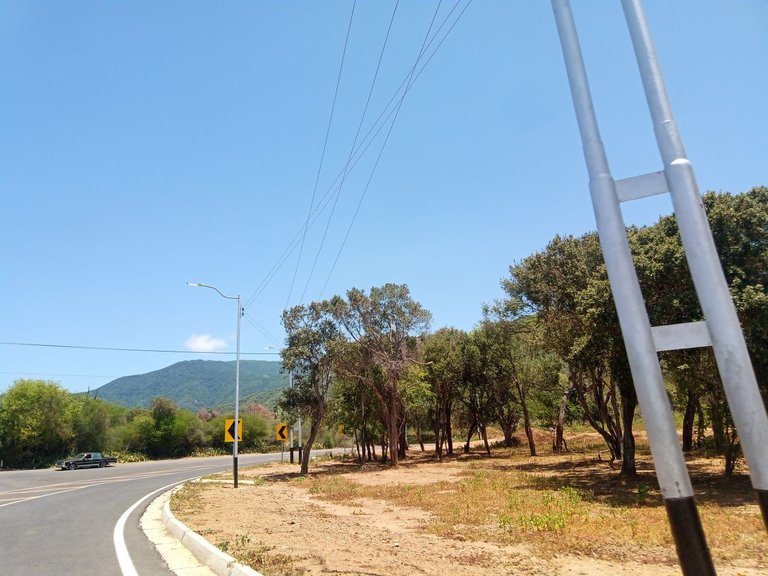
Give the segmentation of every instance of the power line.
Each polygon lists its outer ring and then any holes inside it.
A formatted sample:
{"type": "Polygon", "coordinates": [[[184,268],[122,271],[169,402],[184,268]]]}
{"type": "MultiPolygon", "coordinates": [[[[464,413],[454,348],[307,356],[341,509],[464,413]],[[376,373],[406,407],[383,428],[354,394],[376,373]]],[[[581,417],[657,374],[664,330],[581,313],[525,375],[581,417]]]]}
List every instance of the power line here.
{"type": "Polygon", "coordinates": [[[458,6],[461,0],[457,1],[431,39],[429,37],[431,31],[440,8],[441,2],[438,4],[416,60],[407,78],[406,86],[394,112],[393,117],[383,143],[359,200],[339,249],[321,290],[320,299],[324,292],[340,258],[367,193],[397,119],[406,95],[425,68],[429,63],[465,12],[472,0],[469,0],[431,54],[416,76],[414,73],[426,51],[433,42],[458,6]]]}
{"type": "Polygon", "coordinates": [[[321,253],[326,241],[328,233],[343,186],[346,180],[358,141],[371,99],[381,66],[383,58],[390,35],[399,4],[399,0],[395,4],[384,41],[380,52],[378,61],[368,94],[364,109],[361,115],[355,136],[349,152],[347,160],[343,170],[343,174],[335,195],[333,206],[328,218],[322,239],[316,253],[314,261],[306,282],[300,301],[303,301],[318,262],[321,253]]]}
{"type": "MultiPolygon", "coordinates": [[[[235,355],[237,352],[213,351],[200,351],[184,350],[162,349],[128,348],[93,346],[40,343],[18,342],[0,342],[0,345],[11,346],[34,347],[87,350],[141,353],[191,354],[224,355],[235,355]]],[[[241,355],[274,355],[273,353],[267,352],[240,352],[241,355]]]]}
{"type": "Polygon", "coordinates": [[[294,274],[288,294],[286,302],[286,308],[288,307],[293,290],[300,263],[304,245],[309,226],[309,222],[313,211],[315,198],[323,165],[337,100],[350,35],[356,3],[355,0],[352,6],[343,50],[337,78],[336,85],[327,127],[324,142],[313,191],[309,211],[301,240],[301,244],[294,274]]]}
{"type": "MultiPolygon", "coordinates": [[[[319,202],[311,212],[311,218],[302,226],[246,302],[244,306],[249,306],[265,289],[293,252],[304,239],[307,232],[315,223],[328,206],[333,198],[333,194],[338,188],[337,183],[354,169],[393,116],[397,113],[402,100],[419,78],[472,2],[469,0],[441,38],[417,73],[413,70],[418,67],[419,59],[409,71],[360,142],[354,153],[354,159],[350,165],[349,161],[339,172],[319,202]]],[[[457,0],[455,4],[424,48],[424,51],[429,50],[460,4],[462,0],[457,0]]],[[[353,218],[353,223],[362,201],[363,196],[358,203],[358,207],[353,218]]],[[[335,267],[340,254],[338,254],[330,273],[335,267]]],[[[342,243],[346,243],[350,229],[342,243]]]]}
{"type": "Polygon", "coordinates": [[[45,373],[13,371],[0,371],[0,375],[14,375],[21,376],[28,375],[50,377],[66,377],[89,378],[110,378],[114,379],[120,377],[113,375],[71,374],[53,373],[45,373]]]}
{"type": "Polygon", "coordinates": [[[267,338],[272,342],[279,345],[280,343],[278,339],[277,339],[270,333],[251,316],[247,313],[245,313],[244,318],[263,335],[267,338]]]}

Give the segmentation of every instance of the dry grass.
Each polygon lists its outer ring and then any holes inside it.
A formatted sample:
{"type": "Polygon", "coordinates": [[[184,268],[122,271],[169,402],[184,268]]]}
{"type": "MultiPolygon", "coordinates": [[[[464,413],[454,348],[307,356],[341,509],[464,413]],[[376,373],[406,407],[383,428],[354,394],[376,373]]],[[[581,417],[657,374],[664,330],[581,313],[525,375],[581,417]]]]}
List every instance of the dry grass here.
{"type": "MultiPolygon", "coordinates": [[[[586,433],[569,438],[570,454],[529,457],[525,448],[496,448],[490,458],[478,452],[438,462],[426,455],[416,454],[405,460],[397,472],[375,464],[360,465],[348,460],[313,463],[306,479],[279,469],[262,467],[243,472],[270,482],[287,482],[318,499],[359,509],[362,514],[368,501],[376,500],[394,508],[414,509],[428,513],[430,519],[420,528],[424,533],[454,541],[487,542],[502,546],[526,545],[538,557],[546,559],[566,554],[620,562],[675,565],[677,558],[650,459],[640,436],[637,457],[639,477],[628,482],[598,453],[604,448],[594,435],[586,433]]],[[[689,462],[702,520],[716,566],[741,561],[768,571],[768,538],[747,477],[743,472],[728,480],[722,477],[722,463],[709,458],[695,457],[689,462]]],[[[291,574],[290,559],[266,550],[246,546],[247,534],[239,542],[227,541],[227,552],[267,573],[276,562],[279,568],[270,573],[291,574]]],[[[171,505],[183,515],[195,515],[191,508],[201,490],[222,489],[208,486],[192,485],[177,493],[171,505]]],[[[548,447],[541,441],[541,451],[548,447]]]]}
{"type": "MultiPolygon", "coordinates": [[[[570,441],[572,453],[529,457],[526,448],[495,448],[490,459],[479,453],[457,458],[463,465],[462,479],[421,484],[404,483],[368,484],[359,477],[385,467],[369,464],[361,467],[353,463],[342,463],[324,467],[324,471],[300,480],[312,494],[327,501],[352,504],[355,500],[370,499],[384,500],[396,506],[420,509],[430,513],[433,519],[425,528],[429,533],[458,540],[486,541],[501,544],[528,543],[542,556],[575,553],[612,560],[675,564],[677,559],[666,515],[647,448],[639,443],[637,458],[639,477],[630,481],[620,478],[618,472],[596,455],[605,448],[589,433],[570,441]]],[[[737,559],[756,559],[763,563],[768,562],[768,540],[747,476],[743,473],[729,479],[722,478],[722,463],[717,459],[693,457],[689,463],[700,514],[715,562],[737,559]]],[[[445,464],[417,455],[401,467],[439,467],[445,464]]]]}

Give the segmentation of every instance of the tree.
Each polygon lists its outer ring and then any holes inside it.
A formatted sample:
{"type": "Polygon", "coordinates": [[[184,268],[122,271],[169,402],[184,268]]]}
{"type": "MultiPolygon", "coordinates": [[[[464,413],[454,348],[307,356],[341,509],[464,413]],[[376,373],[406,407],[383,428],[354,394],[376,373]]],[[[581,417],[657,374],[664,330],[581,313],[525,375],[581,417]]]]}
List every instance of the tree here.
{"type": "Polygon", "coordinates": [[[487,424],[493,420],[495,401],[491,384],[493,376],[490,361],[489,350],[490,344],[485,333],[480,330],[474,330],[467,335],[462,347],[463,369],[462,379],[458,391],[458,397],[462,410],[461,415],[467,430],[467,438],[464,448],[465,453],[469,452],[471,439],[476,431],[483,440],[486,452],[490,457],[490,447],[487,435],[487,424]]]}
{"type": "Polygon", "coordinates": [[[73,402],[73,438],[75,451],[96,451],[105,452],[108,442],[109,420],[109,412],[106,403],[100,400],[86,396],[86,397],[73,402]]]}
{"type": "Polygon", "coordinates": [[[411,426],[422,452],[425,450],[422,435],[422,431],[430,428],[429,418],[430,414],[430,409],[435,403],[433,392],[426,379],[426,370],[424,365],[413,365],[406,369],[400,383],[400,393],[402,401],[403,413],[400,432],[401,457],[407,447],[406,423],[411,426]]]}
{"type": "Polygon", "coordinates": [[[480,326],[490,344],[488,351],[492,376],[491,385],[495,399],[495,407],[497,420],[504,430],[507,447],[513,445],[511,436],[521,415],[531,456],[537,455],[532,427],[533,406],[549,403],[545,399],[559,390],[559,375],[560,363],[554,354],[546,352],[543,343],[543,331],[537,317],[514,319],[505,319],[503,309],[486,309],[485,319],[480,326]]]}
{"type": "Polygon", "coordinates": [[[371,371],[367,369],[358,375],[371,387],[381,405],[383,418],[386,424],[389,447],[390,462],[393,467],[398,466],[398,443],[402,412],[401,401],[398,390],[398,383],[406,368],[418,361],[418,341],[428,330],[432,315],[412,298],[406,285],[387,284],[381,287],[373,287],[368,294],[358,289],[348,290],[346,300],[338,296],[331,299],[329,309],[338,324],[352,340],[360,345],[367,357],[383,376],[386,388],[383,394],[375,388],[376,380],[370,378],[371,371]]]}
{"type": "Polygon", "coordinates": [[[453,455],[452,428],[452,416],[453,408],[463,376],[463,360],[462,351],[467,334],[455,328],[443,328],[426,337],[424,347],[424,357],[426,369],[426,379],[431,389],[433,401],[432,412],[433,429],[435,434],[435,451],[438,459],[442,459],[444,445],[448,455],[453,455]]]}
{"type": "MultiPolygon", "coordinates": [[[[286,346],[281,352],[282,363],[285,369],[293,374],[293,386],[284,390],[278,406],[288,413],[293,415],[299,411],[311,421],[310,433],[304,444],[304,453],[309,454],[320,429],[326,410],[328,394],[333,378],[333,353],[342,343],[341,335],[329,312],[329,306],[327,302],[313,303],[308,306],[299,305],[285,311],[282,316],[282,322],[287,333],[286,346]]],[[[307,474],[309,459],[304,457],[301,462],[301,474],[307,474]]]]}
{"type": "Polygon", "coordinates": [[[67,452],[73,436],[72,413],[70,408],[72,404],[72,395],[55,382],[50,381],[21,379],[16,381],[7,391],[0,402],[0,459],[4,460],[6,465],[13,467],[35,467],[49,464],[58,457],[67,452]]]}
{"type": "Polygon", "coordinates": [[[622,463],[622,472],[632,475],[634,470],[633,440],[631,436],[631,416],[634,412],[632,387],[627,385],[618,359],[624,350],[597,235],[590,233],[578,238],[557,236],[541,251],[510,267],[510,278],[502,280],[502,286],[510,297],[502,304],[507,314],[520,317],[535,313],[544,328],[543,343],[545,349],[553,352],[567,365],[570,382],[590,424],[604,439],[613,459],[625,457],[622,463]],[[619,395],[623,391],[627,409],[622,411],[619,405],[619,395]],[[622,418],[630,423],[627,436],[622,430],[622,418]],[[631,449],[627,453],[622,449],[625,443],[631,449]]]}
{"type": "MultiPolygon", "coordinates": [[[[351,359],[342,360],[343,354],[338,354],[334,361],[334,370],[336,377],[336,381],[331,391],[334,422],[343,427],[344,433],[353,435],[358,451],[358,460],[361,464],[365,461],[373,462],[376,458],[375,440],[384,436],[383,419],[380,414],[379,405],[371,388],[364,379],[354,376],[356,370],[362,369],[359,365],[352,369],[348,368],[354,363],[351,359]]],[[[356,356],[353,352],[357,345],[352,342],[344,347],[346,353],[356,356]]]]}
{"type": "MultiPolygon", "coordinates": [[[[768,189],[761,187],[739,195],[709,192],[702,198],[722,266],[737,310],[758,382],[764,397],[768,395],[768,253],[768,189]]],[[[675,216],[665,216],[655,225],[635,230],[630,238],[652,325],[689,322],[703,319],[686,263],[675,216]]],[[[739,444],[724,397],[722,386],[710,349],[699,349],[663,353],[665,374],[675,383],[676,403],[684,412],[683,427],[683,449],[692,450],[694,419],[698,416],[700,438],[705,425],[704,414],[709,416],[717,448],[725,454],[726,473],[732,470],[739,452],[739,444]]]]}

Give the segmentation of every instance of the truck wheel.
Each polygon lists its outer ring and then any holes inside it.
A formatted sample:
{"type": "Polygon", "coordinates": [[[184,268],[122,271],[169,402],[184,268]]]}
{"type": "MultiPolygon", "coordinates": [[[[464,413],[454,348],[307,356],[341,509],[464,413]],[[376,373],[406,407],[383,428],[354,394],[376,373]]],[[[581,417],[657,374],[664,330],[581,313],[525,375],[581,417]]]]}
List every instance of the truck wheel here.
{"type": "Polygon", "coordinates": [[[99,467],[102,468],[106,466],[106,462],[102,461],[100,462],[99,463],[99,467]]]}
{"type": "Polygon", "coordinates": [[[74,463],[70,463],[68,467],[69,470],[76,470],[77,468],[76,464],[74,463]]]}

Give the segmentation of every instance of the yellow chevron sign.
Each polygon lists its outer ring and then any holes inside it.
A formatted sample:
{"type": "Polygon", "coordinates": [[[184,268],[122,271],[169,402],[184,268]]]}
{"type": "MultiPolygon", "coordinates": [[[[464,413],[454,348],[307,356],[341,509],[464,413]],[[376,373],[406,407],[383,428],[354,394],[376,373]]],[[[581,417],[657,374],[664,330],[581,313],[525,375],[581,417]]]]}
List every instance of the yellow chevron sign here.
{"type": "MultiPolygon", "coordinates": [[[[226,419],[225,421],[224,442],[234,442],[235,426],[235,419],[226,419]]],[[[238,442],[242,441],[242,419],[238,419],[237,436],[238,442]]]]}

